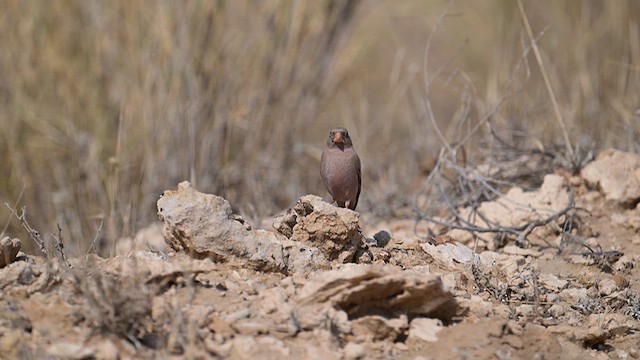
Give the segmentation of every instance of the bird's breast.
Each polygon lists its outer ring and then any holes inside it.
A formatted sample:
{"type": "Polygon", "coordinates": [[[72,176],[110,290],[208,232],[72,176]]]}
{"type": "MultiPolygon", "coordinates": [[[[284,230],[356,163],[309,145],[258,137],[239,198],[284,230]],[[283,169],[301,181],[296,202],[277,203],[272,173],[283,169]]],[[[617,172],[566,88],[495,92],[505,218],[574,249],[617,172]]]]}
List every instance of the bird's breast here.
{"type": "Polygon", "coordinates": [[[343,151],[339,149],[326,149],[322,157],[321,171],[323,179],[327,188],[332,195],[338,200],[344,201],[355,195],[358,189],[357,158],[357,154],[351,149],[346,149],[343,151]]]}

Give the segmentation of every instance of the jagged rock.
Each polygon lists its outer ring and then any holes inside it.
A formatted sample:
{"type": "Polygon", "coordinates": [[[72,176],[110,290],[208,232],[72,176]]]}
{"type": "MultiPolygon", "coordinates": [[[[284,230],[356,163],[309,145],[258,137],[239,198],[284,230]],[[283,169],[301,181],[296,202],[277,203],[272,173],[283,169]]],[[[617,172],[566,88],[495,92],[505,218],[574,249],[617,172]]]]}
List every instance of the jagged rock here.
{"type": "Polygon", "coordinates": [[[32,330],[32,324],[24,310],[18,302],[11,300],[2,300],[0,303],[0,332],[4,332],[3,329],[18,329],[30,333],[32,330]]]}
{"type": "Polygon", "coordinates": [[[128,257],[118,256],[106,259],[96,258],[91,261],[83,263],[79,262],[77,267],[89,267],[96,266],[100,268],[103,273],[107,273],[116,276],[124,276],[127,274],[143,274],[145,283],[149,284],[153,283],[165,286],[175,283],[179,278],[183,277],[194,276],[198,274],[213,271],[217,266],[208,259],[198,260],[182,254],[173,257],[168,261],[159,255],[146,251],[139,251],[133,256],[128,257]]]}
{"type": "Polygon", "coordinates": [[[408,322],[407,317],[403,315],[397,318],[388,319],[384,317],[376,315],[372,315],[368,316],[365,316],[352,320],[352,331],[356,337],[358,337],[360,341],[394,341],[401,335],[407,332],[408,328],[408,322]]]}
{"type": "Polygon", "coordinates": [[[435,262],[446,269],[451,270],[471,264],[477,257],[470,248],[460,243],[446,243],[439,245],[434,245],[427,243],[420,244],[421,248],[429,255],[433,258],[435,262]]]}
{"type": "MultiPolygon", "coordinates": [[[[304,307],[328,306],[345,312],[349,319],[354,319],[367,315],[378,315],[388,318],[396,318],[402,315],[413,317],[419,316],[439,318],[446,321],[451,319],[458,307],[452,294],[444,288],[441,280],[438,276],[373,265],[351,265],[341,269],[322,273],[302,288],[299,298],[299,304],[304,307]]],[[[305,311],[305,313],[314,316],[319,311],[305,311]]]]}
{"type": "Polygon", "coordinates": [[[163,231],[167,244],[176,251],[184,251],[196,258],[210,258],[217,262],[222,262],[241,267],[249,267],[260,271],[293,272],[328,268],[328,262],[319,249],[301,244],[292,243],[275,233],[263,230],[250,230],[242,218],[233,214],[229,203],[222,197],[201,193],[192,188],[188,182],[182,182],[175,191],[167,190],[157,203],[159,217],[164,222],[163,231]]]}
{"type": "Polygon", "coordinates": [[[622,336],[631,333],[637,333],[640,329],[640,321],[628,316],[622,314],[610,313],[603,314],[592,314],[588,316],[587,327],[596,327],[600,328],[612,336],[622,336]]]}
{"type": "Polygon", "coordinates": [[[231,262],[239,260],[252,266],[258,270],[286,271],[285,257],[282,247],[275,234],[264,231],[252,232],[246,229],[245,225],[234,216],[230,205],[224,198],[210,194],[203,194],[192,188],[188,182],[181,182],[177,191],[165,191],[157,203],[159,216],[164,222],[163,232],[166,240],[170,247],[177,251],[184,251],[196,258],[211,258],[215,261],[224,262],[231,262]]]}
{"type": "Polygon", "coordinates": [[[350,342],[351,343],[347,343],[343,350],[343,357],[345,360],[349,360],[364,359],[366,354],[366,347],[363,345],[350,342]]]}
{"type": "Polygon", "coordinates": [[[548,273],[543,273],[538,276],[538,281],[539,285],[546,289],[550,291],[557,292],[561,291],[563,289],[567,286],[568,282],[567,280],[559,279],[556,275],[548,273]]]}
{"type": "Polygon", "coordinates": [[[317,248],[308,246],[294,241],[287,240],[283,240],[282,243],[286,257],[287,271],[291,273],[300,272],[308,272],[316,270],[321,270],[329,269],[329,261],[321,250],[317,248]]]}
{"type": "Polygon", "coordinates": [[[293,234],[293,229],[296,224],[297,218],[298,216],[294,209],[288,209],[286,212],[275,217],[272,224],[273,228],[286,237],[290,239],[293,234]]]}
{"type": "Polygon", "coordinates": [[[640,201],[640,155],[611,149],[599,153],[595,161],[590,163],[582,169],[581,175],[589,185],[599,187],[604,194],[607,200],[614,201],[624,206],[630,207],[640,201]]]}
{"type": "Polygon", "coordinates": [[[418,339],[424,341],[430,342],[434,342],[438,340],[437,334],[443,327],[442,321],[438,319],[424,318],[417,318],[411,321],[408,337],[414,339],[418,339]]]}
{"type": "Polygon", "coordinates": [[[253,358],[274,359],[287,358],[291,356],[291,351],[282,341],[270,336],[241,336],[236,337],[231,341],[233,345],[230,349],[229,357],[236,359],[248,359],[253,358]]]}
{"type": "Polygon", "coordinates": [[[74,359],[83,359],[94,358],[95,353],[95,349],[80,344],[68,342],[57,342],[50,345],[47,349],[47,354],[55,358],[74,359]]]}
{"type": "Polygon", "coordinates": [[[362,239],[358,226],[359,214],[346,208],[340,208],[323,201],[319,196],[307,195],[301,198],[292,210],[276,218],[273,225],[276,230],[290,239],[319,249],[330,260],[340,259],[344,263],[352,260],[362,239]]]}
{"type": "Polygon", "coordinates": [[[8,237],[5,237],[0,240],[0,269],[11,263],[15,260],[19,251],[21,247],[21,243],[19,239],[15,238],[12,239],[8,237]]]}
{"type": "Polygon", "coordinates": [[[62,280],[60,265],[57,261],[49,261],[42,264],[37,264],[30,261],[19,261],[0,269],[0,289],[8,293],[18,295],[18,294],[25,295],[32,294],[38,292],[45,292],[59,284],[62,280]]]}

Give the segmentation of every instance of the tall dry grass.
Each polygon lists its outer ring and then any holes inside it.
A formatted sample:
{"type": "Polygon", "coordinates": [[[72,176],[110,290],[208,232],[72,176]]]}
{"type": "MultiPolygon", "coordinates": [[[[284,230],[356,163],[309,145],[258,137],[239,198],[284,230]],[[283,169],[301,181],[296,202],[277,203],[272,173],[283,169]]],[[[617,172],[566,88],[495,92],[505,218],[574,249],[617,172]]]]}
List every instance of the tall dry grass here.
{"type": "MultiPolygon", "coordinates": [[[[115,240],[155,220],[155,201],[162,191],[187,178],[200,190],[224,196],[246,216],[256,219],[287,207],[304,193],[325,194],[318,176],[319,155],[330,127],[340,125],[349,128],[364,165],[364,187],[360,210],[388,216],[409,203],[441,145],[428,115],[429,104],[446,142],[472,138],[469,151],[473,159],[491,130],[507,141],[524,146],[564,143],[540,69],[546,72],[574,147],[594,150],[608,145],[639,152],[640,121],[635,112],[640,106],[640,4],[635,1],[523,1],[543,63],[535,59],[516,1],[496,0],[479,2],[282,0],[266,1],[10,1],[0,2],[0,201],[27,207],[30,222],[42,231],[53,232],[59,222],[70,249],[80,254],[88,248],[101,222],[105,223],[98,246],[101,254],[109,254],[115,240]],[[424,49],[436,22],[438,27],[427,54],[424,49]]],[[[6,231],[19,232],[17,221],[12,221],[6,231]]],[[[9,210],[1,213],[9,221],[9,210]]]]}

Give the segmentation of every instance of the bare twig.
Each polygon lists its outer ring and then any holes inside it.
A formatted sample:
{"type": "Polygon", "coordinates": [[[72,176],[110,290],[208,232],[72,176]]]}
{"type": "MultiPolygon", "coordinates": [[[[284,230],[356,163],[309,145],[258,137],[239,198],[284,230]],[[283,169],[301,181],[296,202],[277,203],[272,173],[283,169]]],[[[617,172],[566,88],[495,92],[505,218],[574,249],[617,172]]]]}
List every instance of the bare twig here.
{"type": "Polygon", "coordinates": [[[87,250],[85,254],[85,255],[89,254],[92,248],[95,249],[95,245],[98,239],[101,232],[104,220],[102,219],[100,223],[99,227],[93,240],[91,244],[87,250]]]}
{"type": "Polygon", "coordinates": [[[6,202],[5,205],[14,215],[20,222],[24,229],[28,232],[29,236],[37,245],[41,252],[45,255],[47,255],[47,251],[45,246],[45,242],[38,231],[30,226],[26,219],[26,207],[22,207],[20,215],[18,215],[17,211],[13,208],[6,202]]]}
{"type": "Polygon", "coordinates": [[[64,252],[64,246],[62,238],[62,231],[60,226],[57,222],[57,226],[58,232],[57,236],[52,234],[53,238],[56,240],[55,243],[55,248],[59,253],[62,259],[65,263],[67,267],[68,268],[72,268],[70,261],[69,261],[64,252]]]}
{"type": "MultiPolygon", "coordinates": [[[[10,223],[11,219],[9,218],[8,218],[1,232],[0,233],[0,239],[3,238],[6,231],[10,223]]],[[[22,198],[25,189],[24,186],[23,186],[21,190],[13,207],[14,208],[15,208],[22,198]]]]}
{"type": "Polygon", "coordinates": [[[490,222],[479,212],[474,207],[473,213],[478,215],[488,226],[481,226],[473,224],[472,222],[463,218],[446,195],[443,190],[440,190],[447,205],[448,209],[454,219],[453,221],[441,220],[421,212],[419,214],[420,219],[425,220],[452,229],[464,230],[477,235],[477,233],[497,233],[517,235],[516,240],[516,244],[520,246],[525,246],[527,238],[535,228],[550,224],[571,211],[577,209],[574,205],[574,194],[570,191],[568,204],[562,209],[553,213],[545,218],[531,221],[517,226],[503,226],[490,222]]]}

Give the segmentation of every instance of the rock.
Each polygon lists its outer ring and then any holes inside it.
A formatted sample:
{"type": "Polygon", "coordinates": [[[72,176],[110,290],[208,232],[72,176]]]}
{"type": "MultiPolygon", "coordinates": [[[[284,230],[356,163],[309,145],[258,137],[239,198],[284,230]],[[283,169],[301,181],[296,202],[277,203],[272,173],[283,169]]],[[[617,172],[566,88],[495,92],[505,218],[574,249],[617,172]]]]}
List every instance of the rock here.
{"type": "Polygon", "coordinates": [[[526,319],[534,317],[536,314],[534,306],[529,304],[524,304],[519,306],[515,308],[515,313],[517,316],[525,318],[524,320],[527,321],[526,319]]]}
{"type": "Polygon", "coordinates": [[[28,333],[32,332],[32,324],[19,302],[8,300],[0,300],[0,329],[5,329],[9,328],[18,329],[28,333]]]}
{"type": "Polygon", "coordinates": [[[84,346],[79,344],[66,342],[57,342],[50,345],[47,349],[47,353],[52,356],[57,358],[70,359],[85,359],[94,358],[95,350],[84,346]]]}
{"type": "Polygon", "coordinates": [[[304,272],[310,272],[316,270],[325,270],[330,268],[330,263],[323,252],[319,249],[314,247],[306,246],[303,244],[289,240],[283,240],[282,243],[286,258],[287,270],[288,273],[304,272]]]}
{"type": "Polygon", "coordinates": [[[558,304],[553,304],[548,310],[548,312],[552,317],[556,319],[562,316],[566,313],[566,309],[565,306],[558,304]]]}
{"type": "Polygon", "coordinates": [[[554,292],[558,292],[566,287],[568,283],[568,281],[560,279],[555,275],[548,273],[542,273],[538,275],[538,283],[546,289],[554,292]]]}
{"type": "Polygon", "coordinates": [[[223,338],[227,338],[231,337],[234,333],[234,331],[229,322],[221,318],[220,319],[217,315],[213,315],[208,318],[209,323],[207,327],[209,331],[217,335],[219,335],[223,338]]]}
{"type": "Polygon", "coordinates": [[[600,295],[607,296],[618,290],[619,290],[618,286],[616,282],[613,278],[603,278],[605,279],[601,279],[598,283],[598,288],[600,295]]]}
{"type": "Polygon", "coordinates": [[[230,348],[229,355],[230,358],[239,359],[258,359],[256,358],[266,359],[287,358],[291,356],[291,351],[282,341],[270,336],[237,336],[232,341],[233,346],[230,348]]]}
{"type": "Polygon", "coordinates": [[[630,333],[634,333],[640,330],[640,321],[628,316],[621,314],[608,313],[604,314],[593,314],[589,315],[588,326],[599,327],[611,334],[611,336],[621,336],[630,333]]]}
{"type": "Polygon", "coordinates": [[[343,352],[343,358],[346,360],[355,360],[364,358],[366,354],[366,348],[364,345],[351,342],[344,347],[343,352]]]}
{"type": "Polygon", "coordinates": [[[572,305],[585,301],[585,299],[588,299],[587,288],[569,288],[562,291],[559,295],[560,299],[572,305]]]}
{"type": "Polygon", "coordinates": [[[611,278],[615,283],[618,289],[622,289],[627,287],[628,285],[629,287],[629,281],[624,277],[620,275],[613,275],[611,278]]]}
{"type": "Polygon", "coordinates": [[[286,271],[285,257],[282,246],[275,234],[264,231],[254,232],[247,230],[243,222],[233,215],[230,204],[223,198],[214,195],[201,193],[192,188],[188,182],[181,182],[177,191],[165,191],[157,203],[159,217],[164,223],[163,232],[168,245],[176,251],[184,251],[196,258],[211,258],[217,262],[240,262],[262,271],[286,271]]]}
{"type": "MultiPolygon", "coordinates": [[[[312,246],[289,241],[275,233],[263,230],[250,230],[242,218],[232,213],[231,207],[225,199],[214,195],[201,193],[192,188],[188,182],[181,182],[176,191],[166,190],[157,203],[159,217],[164,222],[163,231],[167,244],[177,252],[182,251],[197,259],[210,258],[216,262],[221,262],[244,268],[249,267],[256,270],[287,273],[305,270],[325,269],[329,267],[328,261],[321,250],[312,246]]],[[[334,224],[325,218],[337,219],[330,215],[337,212],[319,204],[310,213],[316,215],[316,221],[326,220],[320,224],[307,225],[308,230],[315,227],[315,244],[325,247],[329,241],[319,241],[339,238],[344,228],[336,225],[335,229],[329,230],[334,224]],[[320,233],[324,232],[329,237],[325,240],[320,233]]],[[[297,224],[292,231],[292,238],[296,237],[297,224]]],[[[357,229],[357,215],[355,228],[352,223],[349,229],[357,229]]],[[[356,237],[352,230],[349,241],[356,237]]]]}
{"type": "Polygon", "coordinates": [[[634,266],[634,260],[630,257],[626,255],[622,255],[613,265],[612,268],[617,272],[621,273],[633,268],[634,266]]]}
{"type": "Polygon", "coordinates": [[[626,224],[628,221],[628,217],[623,214],[619,213],[615,213],[610,216],[611,222],[612,224],[617,225],[617,226],[626,224]]]}
{"type": "Polygon", "coordinates": [[[439,245],[434,245],[427,243],[420,244],[420,247],[440,265],[449,270],[453,270],[459,267],[464,267],[472,262],[476,256],[471,249],[461,243],[455,242],[457,243],[446,243],[439,245]]]}
{"type": "Polygon", "coordinates": [[[389,319],[376,315],[368,315],[357,318],[352,321],[352,332],[360,341],[395,341],[399,336],[404,334],[408,328],[408,321],[406,316],[402,315],[397,318],[389,319]]]}
{"type": "Polygon", "coordinates": [[[219,343],[214,340],[210,338],[206,338],[204,342],[204,346],[207,352],[213,355],[217,358],[229,358],[229,352],[233,346],[233,342],[229,341],[223,342],[224,343],[219,343]]]}
{"type": "Polygon", "coordinates": [[[8,237],[3,237],[5,238],[0,239],[0,269],[13,262],[14,262],[21,247],[21,243],[19,239],[15,238],[12,239],[8,237]]]}
{"type": "Polygon", "coordinates": [[[299,304],[303,306],[310,306],[327,305],[346,312],[351,320],[362,316],[374,314],[390,318],[406,315],[410,317],[421,316],[438,318],[448,322],[455,313],[457,305],[452,294],[442,286],[442,282],[438,276],[394,269],[375,265],[350,265],[338,270],[325,272],[314,278],[302,288],[299,298],[299,304]]]}
{"type": "Polygon", "coordinates": [[[33,294],[40,291],[45,291],[62,282],[62,275],[60,269],[60,264],[56,261],[51,261],[44,264],[37,264],[27,261],[18,261],[0,269],[0,288],[4,292],[16,295],[21,294],[26,295],[33,294]]]}
{"type": "Polygon", "coordinates": [[[179,254],[167,260],[163,259],[160,255],[145,251],[140,251],[133,255],[128,257],[118,256],[106,259],[98,258],[90,259],[96,263],[94,265],[90,262],[77,264],[80,267],[88,267],[97,266],[105,273],[111,274],[115,276],[125,276],[128,274],[142,274],[145,278],[145,283],[149,284],[154,283],[166,286],[175,283],[179,278],[187,276],[194,276],[198,274],[213,271],[218,266],[208,259],[200,260],[189,257],[183,254],[179,254]]]}
{"type": "Polygon", "coordinates": [[[264,322],[247,319],[242,319],[231,324],[231,328],[236,332],[241,335],[249,335],[254,336],[262,334],[268,334],[270,329],[269,324],[264,322]]]}
{"type": "Polygon", "coordinates": [[[274,217],[273,224],[272,223],[273,228],[281,234],[290,239],[293,234],[293,229],[296,224],[297,218],[298,216],[294,209],[288,209],[285,213],[274,217]]]}
{"type": "Polygon", "coordinates": [[[408,335],[409,339],[418,339],[424,341],[431,342],[435,342],[438,340],[437,335],[438,332],[443,329],[443,325],[441,320],[437,319],[425,318],[417,318],[412,320],[410,326],[408,335]]]}
{"type": "Polygon", "coordinates": [[[493,314],[496,307],[493,303],[483,300],[480,296],[476,295],[472,295],[469,299],[465,298],[461,298],[457,299],[459,306],[468,311],[466,311],[469,316],[473,316],[477,318],[486,318],[493,314]]]}
{"type": "Polygon", "coordinates": [[[120,358],[118,346],[112,341],[108,339],[104,339],[95,345],[95,358],[101,360],[116,360],[120,358]]]}
{"type": "Polygon", "coordinates": [[[280,217],[276,218],[273,225],[275,229],[293,241],[317,248],[330,260],[341,259],[345,262],[350,262],[358,249],[363,237],[359,232],[359,213],[345,208],[340,208],[323,201],[319,196],[307,195],[301,198],[293,209],[280,217]]]}
{"type": "Polygon", "coordinates": [[[604,193],[607,200],[613,201],[627,207],[631,207],[640,200],[640,155],[609,149],[598,154],[596,160],[590,163],[582,169],[581,175],[589,185],[599,188],[604,193]]]}
{"type": "Polygon", "coordinates": [[[598,327],[602,329],[610,336],[623,336],[631,333],[635,333],[640,330],[640,322],[632,318],[622,314],[612,313],[606,313],[602,314],[590,314],[587,322],[589,327],[598,327]]]}
{"type": "Polygon", "coordinates": [[[378,247],[385,247],[390,242],[392,238],[391,234],[388,231],[382,230],[373,235],[373,239],[375,239],[377,248],[378,247]]]}

